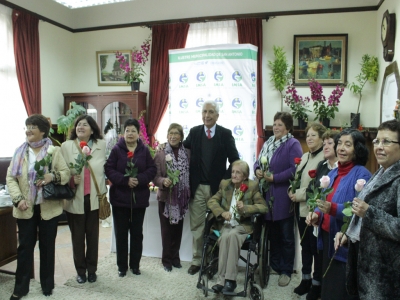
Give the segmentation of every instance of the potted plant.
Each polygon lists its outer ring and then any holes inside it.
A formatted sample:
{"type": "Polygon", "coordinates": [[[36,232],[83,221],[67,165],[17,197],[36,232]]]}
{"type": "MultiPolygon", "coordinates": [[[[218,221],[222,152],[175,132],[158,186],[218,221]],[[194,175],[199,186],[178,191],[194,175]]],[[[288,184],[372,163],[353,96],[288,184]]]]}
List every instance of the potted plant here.
{"type": "Polygon", "coordinates": [[[150,36],[143,42],[139,50],[138,48],[134,47],[131,55],[132,67],[129,66],[129,62],[127,61],[122,53],[117,51],[116,53],[116,57],[120,65],[119,66],[125,73],[125,79],[128,85],[130,84],[132,90],[138,91],[140,87],[140,83],[144,83],[142,77],[146,74],[143,69],[143,68],[148,60],[148,57],[150,53],[150,43],[151,39],[150,36]]]}
{"type": "Polygon", "coordinates": [[[361,68],[361,72],[356,76],[357,83],[352,83],[348,86],[352,92],[359,97],[358,105],[356,114],[351,113],[351,122],[352,128],[358,128],[360,121],[360,117],[359,110],[362,97],[362,91],[364,87],[367,82],[374,83],[377,81],[379,72],[379,63],[377,57],[368,55],[367,53],[362,56],[361,68]]]}
{"type": "MultiPolygon", "coordinates": [[[[276,90],[280,92],[281,100],[285,96],[283,93],[285,87],[289,82],[292,77],[294,66],[292,65],[288,71],[289,65],[286,57],[286,53],[284,52],[283,47],[273,46],[274,55],[275,59],[272,61],[268,61],[268,64],[272,71],[271,75],[270,80],[273,84],[276,90]]],[[[281,104],[281,110],[283,110],[283,101],[281,104]]]]}
{"type": "Polygon", "coordinates": [[[71,102],[71,108],[67,111],[65,115],[60,116],[57,120],[57,131],[59,134],[63,134],[68,138],[71,129],[73,129],[75,120],[79,115],[84,114],[86,113],[86,109],[82,106],[73,102],[71,102]]]}
{"type": "Polygon", "coordinates": [[[310,110],[309,110],[307,106],[309,101],[311,101],[309,97],[302,98],[304,97],[298,95],[296,89],[293,84],[290,84],[287,88],[286,93],[285,102],[289,107],[291,110],[293,118],[297,118],[298,119],[299,129],[305,129],[308,121],[308,117],[307,113],[312,111],[310,110]]]}

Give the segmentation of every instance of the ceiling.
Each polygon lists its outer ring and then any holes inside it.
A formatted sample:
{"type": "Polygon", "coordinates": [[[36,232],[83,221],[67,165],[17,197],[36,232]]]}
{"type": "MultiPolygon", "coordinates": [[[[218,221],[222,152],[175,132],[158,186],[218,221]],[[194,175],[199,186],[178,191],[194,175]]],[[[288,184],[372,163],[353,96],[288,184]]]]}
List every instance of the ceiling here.
{"type": "Polygon", "coordinates": [[[204,20],[233,19],[238,16],[261,17],[265,18],[275,16],[299,14],[308,14],[341,12],[346,11],[350,12],[372,10],[377,10],[384,0],[254,0],[203,0],[199,1],[189,0],[139,0],[74,9],[70,9],[52,0],[0,0],[0,3],[13,8],[22,8],[37,14],[42,19],[73,32],[146,25],[183,20],[193,22],[203,22],[204,20]]]}

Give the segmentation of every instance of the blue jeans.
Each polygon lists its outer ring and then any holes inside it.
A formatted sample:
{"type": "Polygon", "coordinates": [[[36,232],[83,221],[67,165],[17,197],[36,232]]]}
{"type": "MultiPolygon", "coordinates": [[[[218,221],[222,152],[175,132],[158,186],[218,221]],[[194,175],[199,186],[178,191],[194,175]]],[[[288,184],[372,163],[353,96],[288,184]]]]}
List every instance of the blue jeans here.
{"type": "Polygon", "coordinates": [[[276,272],[280,274],[284,274],[290,277],[293,271],[294,263],[295,252],[294,231],[294,217],[292,216],[286,219],[275,221],[266,221],[267,226],[270,230],[270,265],[276,272]]]}

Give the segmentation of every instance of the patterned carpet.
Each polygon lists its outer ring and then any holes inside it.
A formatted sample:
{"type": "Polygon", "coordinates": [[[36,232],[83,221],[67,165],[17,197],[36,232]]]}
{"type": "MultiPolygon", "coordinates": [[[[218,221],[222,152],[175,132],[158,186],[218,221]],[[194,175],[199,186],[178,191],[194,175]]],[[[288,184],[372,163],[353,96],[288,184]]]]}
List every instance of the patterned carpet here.
{"type": "MultiPolygon", "coordinates": [[[[196,288],[198,276],[191,276],[187,274],[187,270],[190,265],[188,262],[182,262],[183,268],[179,269],[174,269],[169,273],[164,271],[159,258],[142,257],[141,268],[142,275],[138,276],[128,272],[126,277],[122,278],[118,277],[117,271],[115,254],[110,254],[99,262],[97,274],[98,278],[97,282],[93,283],[78,284],[74,278],[70,278],[63,286],[56,286],[51,297],[45,299],[55,299],[59,300],[70,299],[101,300],[122,299],[149,300],[180,299],[185,300],[198,299],[244,299],[240,297],[233,298],[216,295],[211,293],[205,298],[201,290],[196,288]]],[[[300,276],[293,274],[291,283],[286,287],[279,287],[277,283],[278,279],[278,275],[271,275],[269,284],[263,291],[264,295],[264,299],[284,300],[295,299],[305,299],[305,296],[299,297],[293,293],[293,289],[300,283],[300,276]]],[[[0,273],[0,299],[8,299],[13,291],[14,281],[14,277],[0,273]]],[[[30,290],[29,294],[21,299],[44,299],[39,282],[31,279],[30,290]]],[[[240,267],[237,292],[243,290],[244,272],[244,268],[240,267]]],[[[209,284],[209,288],[216,283],[214,278],[209,284]]]]}

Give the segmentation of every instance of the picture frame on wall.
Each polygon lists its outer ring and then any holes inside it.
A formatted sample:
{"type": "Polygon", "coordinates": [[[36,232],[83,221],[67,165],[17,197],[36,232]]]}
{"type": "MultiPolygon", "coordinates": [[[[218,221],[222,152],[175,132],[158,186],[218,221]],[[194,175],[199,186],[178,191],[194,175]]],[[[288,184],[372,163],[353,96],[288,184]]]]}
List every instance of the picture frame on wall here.
{"type": "Polygon", "coordinates": [[[293,55],[294,69],[294,84],[299,86],[304,85],[308,85],[309,80],[314,78],[322,85],[333,86],[347,83],[347,63],[348,41],[348,34],[319,34],[317,35],[294,35],[294,51],[293,55]]]}
{"type": "MultiPolygon", "coordinates": [[[[127,81],[125,79],[125,72],[120,68],[120,64],[117,59],[115,53],[116,55],[117,50],[110,50],[106,51],[96,51],[96,57],[98,86],[122,86],[127,85],[127,81]]],[[[118,50],[125,58],[129,63],[130,68],[132,66],[131,57],[131,50],[118,50]]]]}

